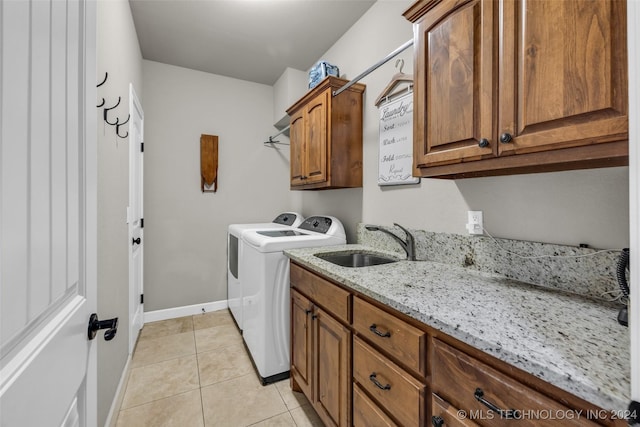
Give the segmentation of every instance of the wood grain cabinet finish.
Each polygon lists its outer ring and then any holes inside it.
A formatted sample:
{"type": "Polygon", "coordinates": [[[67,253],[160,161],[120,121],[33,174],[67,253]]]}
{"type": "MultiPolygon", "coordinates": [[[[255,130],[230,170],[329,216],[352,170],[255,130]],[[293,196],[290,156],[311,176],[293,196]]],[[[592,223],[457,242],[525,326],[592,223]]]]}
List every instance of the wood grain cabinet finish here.
{"type": "Polygon", "coordinates": [[[304,190],[357,187],[362,187],[362,152],[363,116],[362,103],[365,86],[361,84],[355,84],[334,98],[333,93],[349,81],[330,76],[325,79],[287,110],[290,117],[290,181],[291,189],[304,190]]]}
{"type": "Polygon", "coordinates": [[[369,427],[373,426],[382,427],[397,427],[398,425],[390,418],[386,415],[384,411],[363,392],[358,385],[353,385],[353,427],[369,427]]]}
{"type": "Polygon", "coordinates": [[[381,309],[357,297],[353,301],[353,326],[358,335],[365,337],[376,346],[389,354],[401,363],[421,376],[426,375],[426,360],[424,356],[426,349],[426,333],[410,325],[392,314],[381,309]]]}
{"type": "Polygon", "coordinates": [[[625,420],[574,418],[568,415],[562,421],[548,414],[604,414],[603,410],[524,372],[374,301],[354,290],[348,290],[293,262],[291,266],[291,385],[294,390],[303,392],[326,426],[432,426],[441,427],[510,426],[534,427],[557,426],[625,426],[625,420]],[[526,411],[526,415],[514,420],[506,417],[519,415],[526,411]],[[461,419],[457,410],[465,411],[467,418],[461,419]],[[372,332],[373,321],[378,333],[372,332]]]}
{"type": "MultiPolygon", "coordinates": [[[[326,311],[316,305],[315,301],[300,293],[294,287],[291,291],[291,380],[292,388],[305,394],[326,426],[351,426],[351,330],[326,311]]],[[[334,290],[345,292],[329,282],[323,281],[328,291],[334,290]]],[[[292,271],[299,267],[292,265],[292,271]]],[[[316,276],[316,280],[324,280],[316,276]]],[[[326,295],[320,291],[321,296],[326,295]]]]}
{"type": "Polygon", "coordinates": [[[484,426],[513,426],[532,427],[557,426],[560,421],[562,426],[598,426],[584,417],[570,417],[571,409],[535,391],[476,359],[434,338],[431,348],[432,376],[431,391],[458,409],[468,414],[476,414],[475,419],[478,424],[484,426]]]}
{"type": "Polygon", "coordinates": [[[291,363],[290,372],[300,391],[305,394],[311,402],[314,398],[312,385],[313,365],[313,331],[311,323],[311,317],[314,307],[310,300],[309,300],[294,290],[291,290],[291,355],[290,359],[291,363]]]}
{"type": "Polygon", "coordinates": [[[626,2],[614,0],[568,1],[420,0],[403,14],[414,24],[415,49],[414,118],[414,175],[452,178],[575,169],[623,165],[628,163],[628,96],[626,28],[626,2]]]}
{"type": "Polygon", "coordinates": [[[426,388],[424,384],[414,378],[400,367],[360,339],[356,335],[353,339],[353,370],[354,388],[356,383],[377,401],[391,416],[397,420],[399,425],[408,427],[424,425],[426,417],[425,392],[426,388]]]}
{"type": "Polygon", "coordinates": [[[341,288],[305,269],[293,263],[290,268],[290,282],[292,286],[311,299],[314,303],[318,305],[338,319],[346,323],[350,323],[351,309],[351,294],[347,291],[341,288]]]}
{"type": "Polygon", "coordinates": [[[462,415],[459,410],[448,403],[435,394],[432,394],[431,405],[431,423],[433,427],[477,427],[477,424],[467,419],[468,414],[462,415]]]}
{"type": "Polygon", "coordinates": [[[327,426],[350,426],[351,419],[351,330],[317,307],[314,312],[314,351],[314,405],[320,417],[327,426]]]}

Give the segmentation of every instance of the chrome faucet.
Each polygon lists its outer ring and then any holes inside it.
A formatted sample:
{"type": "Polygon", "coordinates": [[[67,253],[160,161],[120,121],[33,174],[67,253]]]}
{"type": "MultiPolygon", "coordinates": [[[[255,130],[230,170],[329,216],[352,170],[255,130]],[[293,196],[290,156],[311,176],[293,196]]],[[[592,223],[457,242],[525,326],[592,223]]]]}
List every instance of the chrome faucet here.
{"type": "Polygon", "coordinates": [[[415,243],[414,238],[408,230],[396,223],[393,224],[403,230],[406,236],[406,241],[402,239],[393,233],[385,229],[381,228],[377,226],[370,225],[366,225],[365,228],[370,231],[380,231],[385,233],[389,235],[397,241],[405,251],[407,254],[407,260],[416,261],[415,250],[415,243]]]}

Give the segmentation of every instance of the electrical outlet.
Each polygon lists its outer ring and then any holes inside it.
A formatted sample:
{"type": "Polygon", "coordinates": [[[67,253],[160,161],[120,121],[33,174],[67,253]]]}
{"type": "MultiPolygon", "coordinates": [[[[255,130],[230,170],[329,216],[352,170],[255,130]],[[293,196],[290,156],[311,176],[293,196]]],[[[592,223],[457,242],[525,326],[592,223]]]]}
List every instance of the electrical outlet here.
{"type": "Polygon", "coordinates": [[[468,221],[466,225],[467,231],[468,229],[469,234],[476,235],[481,235],[484,233],[483,222],[483,211],[468,211],[468,221]]]}

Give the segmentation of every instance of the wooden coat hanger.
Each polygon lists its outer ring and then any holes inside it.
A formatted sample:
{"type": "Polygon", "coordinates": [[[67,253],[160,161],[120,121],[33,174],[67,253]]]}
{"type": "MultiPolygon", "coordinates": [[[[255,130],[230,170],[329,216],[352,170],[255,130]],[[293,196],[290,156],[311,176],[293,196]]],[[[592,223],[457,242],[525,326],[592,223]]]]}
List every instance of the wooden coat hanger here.
{"type": "Polygon", "coordinates": [[[408,83],[413,84],[413,75],[409,74],[405,74],[401,71],[404,65],[404,60],[399,58],[396,62],[395,66],[397,69],[400,63],[399,72],[394,75],[388,84],[375,101],[375,105],[378,106],[387,98],[397,93],[392,93],[396,86],[404,82],[408,83]]]}

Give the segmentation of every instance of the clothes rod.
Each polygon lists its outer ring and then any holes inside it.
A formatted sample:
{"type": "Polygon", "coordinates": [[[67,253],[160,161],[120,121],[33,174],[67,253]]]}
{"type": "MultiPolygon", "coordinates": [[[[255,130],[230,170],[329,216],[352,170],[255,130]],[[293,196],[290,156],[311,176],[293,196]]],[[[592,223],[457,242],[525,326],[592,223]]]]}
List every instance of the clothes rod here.
{"type": "Polygon", "coordinates": [[[287,126],[274,135],[273,135],[268,138],[269,140],[264,142],[264,144],[275,144],[288,145],[290,144],[282,143],[281,143],[272,139],[282,134],[288,130],[289,130],[290,126],[291,125],[287,125],[287,126]]]}
{"type": "Polygon", "coordinates": [[[372,66],[337,90],[332,92],[334,97],[346,90],[361,79],[387,62],[409,47],[413,45],[413,38],[403,44],[377,63],[372,66]]]}

